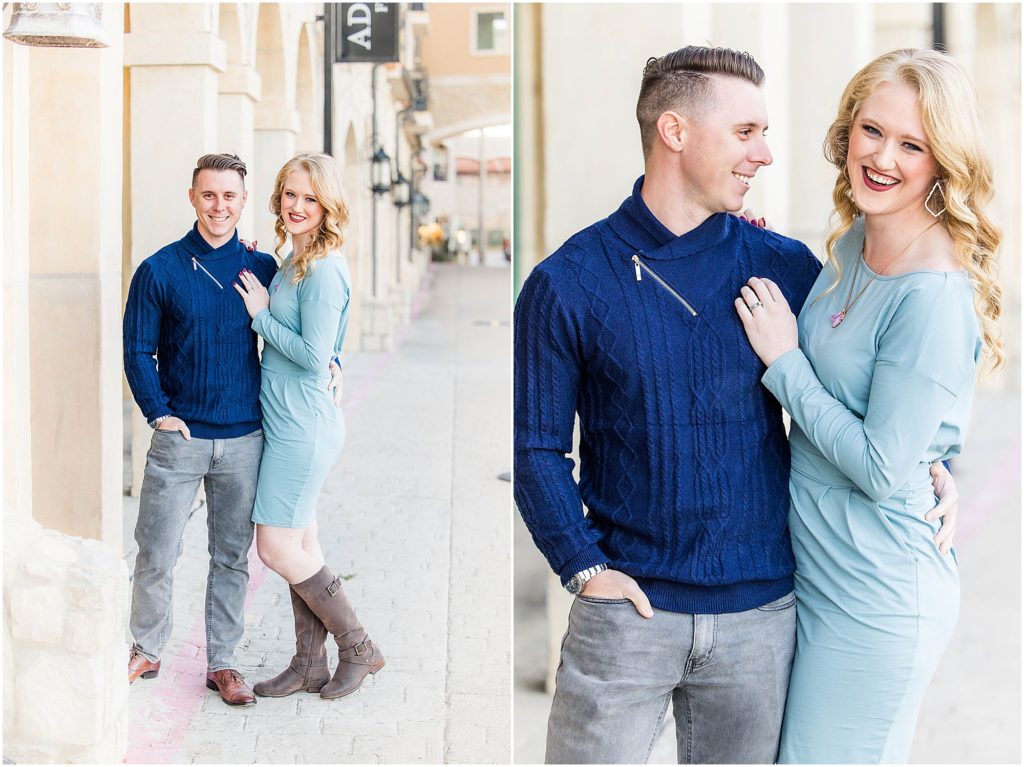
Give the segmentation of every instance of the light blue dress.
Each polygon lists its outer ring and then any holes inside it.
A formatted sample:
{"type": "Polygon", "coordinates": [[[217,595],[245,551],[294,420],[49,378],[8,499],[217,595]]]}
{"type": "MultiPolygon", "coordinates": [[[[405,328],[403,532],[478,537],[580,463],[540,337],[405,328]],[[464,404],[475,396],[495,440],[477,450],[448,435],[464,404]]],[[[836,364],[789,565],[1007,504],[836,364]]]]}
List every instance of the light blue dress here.
{"type": "Polygon", "coordinates": [[[333,252],[315,262],[315,266],[297,286],[292,280],[291,257],[287,258],[270,284],[271,304],[254,318],[251,326],[264,340],[260,402],[262,407],[265,440],[252,519],[258,524],[290,528],[305,528],[315,517],[315,503],[326,476],[344,445],[345,427],[342,411],[335,407],[327,386],[330,380],[329,361],[342,350],[347,326],[351,279],[347,263],[341,252],[333,252]]]}
{"type": "Polygon", "coordinates": [[[831,327],[831,315],[840,310],[860,262],[857,291],[873,273],[862,260],[863,222],[860,218],[836,247],[843,279],[834,291],[814,301],[833,281],[834,269],[824,268],[798,318],[800,348],[778,358],[762,379],[793,418],[790,442],[792,455],[790,528],[796,560],[797,644],[783,727],[779,763],[886,763],[908,761],[920,702],[953,631],[959,608],[959,582],[954,556],[940,554],[932,539],[940,524],[923,519],[934,503],[928,463],[959,454],[968,421],[981,343],[968,274],[925,271],[876,278],[838,327],[831,327]]]}

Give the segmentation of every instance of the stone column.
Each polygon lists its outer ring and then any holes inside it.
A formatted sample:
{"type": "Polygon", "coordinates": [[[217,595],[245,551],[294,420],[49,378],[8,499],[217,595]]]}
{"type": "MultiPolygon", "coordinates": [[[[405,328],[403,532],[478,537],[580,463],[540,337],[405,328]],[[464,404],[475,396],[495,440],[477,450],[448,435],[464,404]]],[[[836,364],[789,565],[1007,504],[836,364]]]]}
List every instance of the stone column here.
{"type": "Polygon", "coordinates": [[[3,41],[4,199],[3,269],[4,509],[3,592],[4,758],[15,763],[120,763],[127,747],[127,681],[124,674],[128,578],[121,550],[121,449],[119,316],[121,233],[122,6],[104,6],[104,38],[110,47],[102,50],[32,49],[3,41]],[[85,540],[41,527],[32,514],[50,526],[99,540],[85,540]]]}
{"type": "Polygon", "coordinates": [[[362,315],[361,324],[363,350],[372,351],[389,350],[393,347],[395,323],[394,315],[388,293],[388,264],[392,256],[389,246],[390,220],[387,212],[391,204],[389,195],[383,195],[374,202],[371,198],[370,205],[377,204],[377,220],[375,230],[371,223],[369,235],[376,238],[377,256],[377,271],[375,285],[372,276],[366,281],[369,286],[363,296],[361,304],[362,315]]]}
{"type": "MultiPolygon", "coordinates": [[[[125,36],[124,65],[130,67],[131,87],[131,165],[130,169],[133,267],[168,243],[181,238],[196,221],[187,194],[196,159],[204,153],[218,151],[218,73],[225,70],[225,45],[211,30],[213,19],[206,5],[133,4],[131,33],[125,36]]],[[[137,407],[133,407],[132,441],[133,495],[138,495],[151,434],[137,407]]]]}
{"type": "Polygon", "coordinates": [[[3,112],[4,116],[3,147],[3,220],[8,223],[3,230],[3,334],[2,338],[3,354],[3,415],[4,523],[13,516],[26,519],[32,515],[32,453],[29,339],[29,304],[28,300],[29,258],[28,228],[13,223],[29,221],[29,197],[22,191],[15,193],[16,184],[29,177],[28,153],[24,150],[28,145],[30,132],[28,62],[30,48],[3,41],[3,112]]]}
{"type": "MultiPolygon", "coordinates": [[[[358,155],[358,144],[353,126],[335,124],[334,146],[339,148],[344,147],[344,154],[335,149],[335,156],[344,166],[344,180],[350,217],[343,246],[349,266],[352,280],[349,308],[349,321],[345,343],[345,353],[362,350],[363,302],[367,293],[368,275],[370,270],[369,257],[369,239],[366,231],[369,227],[372,196],[368,189],[365,168],[358,155]]],[[[339,82],[342,78],[335,77],[335,104],[341,95],[339,82]]],[[[337,114],[345,114],[345,105],[336,110],[337,114]]]]}
{"type": "Polygon", "coordinates": [[[514,127],[514,148],[516,180],[513,190],[513,198],[516,214],[513,220],[513,287],[516,298],[522,284],[532,268],[550,252],[544,240],[544,220],[545,210],[542,184],[545,177],[545,147],[546,135],[543,117],[543,61],[541,56],[543,28],[542,20],[543,6],[536,4],[518,4],[513,7],[517,41],[513,83],[517,112],[514,127]]]}
{"type": "Polygon", "coordinates": [[[871,59],[875,45],[872,7],[864,4],[808,5],[788,5],[788,74],[781,75],[792,83],[786,100],[780,111],[778,99],[770,95],[778,85],[779,76],[767,70],[766,90],[769,95],[770,145],[775,149],[776,118],[784,112],[789,124],[785,128],[792,151],[776,159],[776,164],[767,176],[776,176],[789,186],[789,204],[784,228],[771,224],[780,232],[803,242],[820,258],[824,257],[824,236],[832,207],[831,192],[838,170],[824,159],[821,148],[825,135],[835,116],[841,94],[852,75],[871,59]]]}
{"type": "MultiPolygon", "coordinates": [[[[254,123],[255,107],[260,98],[261,85],[259,75],[250,67],[233,63],[220,75],[218,99],[218,132],[217,151],[237,154],[247,165],[246,186],[249,196],[238,224],[238,230],[241,237],[251,240],[256,238],[256,211],[267,207],[268,188],[273,178],[259,177],[252,172],[255,161],[254,123]]],[[[267,251],[272,249],[272,240],[259,240],[260,249],[267,251]]]]}
{"type": "Polygon", "coordinates": [[[41,524],[68,534],[98,539],[122,548],[122,449],[120,300],[121,296],[122,100],[122,13],[112,5],[105,15],[108,49],[68,49],[34,48],[29,52],[29,86],[28,185],[16,191],[28,194],[28,317],[29,373],[32,383],[31,435],[33,516],[41,524]]]}
{"type": "Polygon", "coordinates": [[[269,199],[276,176],[282,165],[295,154],[295,141],[299,131],[300,117],[295,109],[271,102],[258,104],[255,111],[254,160],[250,168],[250,175],[257,179],[259,199],[251,200],[255,229],[262,249],[272,251],[274,240],[274,221],[269,209],[269,199]]]}

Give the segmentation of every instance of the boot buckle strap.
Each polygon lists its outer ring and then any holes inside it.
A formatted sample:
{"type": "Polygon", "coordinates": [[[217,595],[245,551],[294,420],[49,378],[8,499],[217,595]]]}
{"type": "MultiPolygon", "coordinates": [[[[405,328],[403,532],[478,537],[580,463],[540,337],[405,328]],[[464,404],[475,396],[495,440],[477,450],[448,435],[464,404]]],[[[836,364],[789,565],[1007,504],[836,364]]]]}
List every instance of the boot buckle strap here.
{"type": "Polygon", "coordinates": [[[353,648],[356,656],[360,656],[369,652],[370,648],[367,647],[365,640],[360,642],[353,648]]]}
{"type": "Polygon", "coordinates": [[[336,578],[326,587],[326,590],[332,598],[334,596],[341,590],[340,578],[336,578]]]}

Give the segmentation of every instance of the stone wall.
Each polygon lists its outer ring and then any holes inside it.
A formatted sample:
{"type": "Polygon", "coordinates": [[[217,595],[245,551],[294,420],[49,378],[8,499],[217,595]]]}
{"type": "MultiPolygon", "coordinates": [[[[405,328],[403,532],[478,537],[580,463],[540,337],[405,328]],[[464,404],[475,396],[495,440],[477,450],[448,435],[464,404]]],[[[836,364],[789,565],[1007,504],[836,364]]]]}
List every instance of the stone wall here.
{"type": "Polygon", "coordinates": [[[120,763],[127,748],[128,699],[125,632],[129,597],[128,568],[115,550],[99,541],[76,538],[43,528],[34,521],[7,517],[4,526],[4,729],[3,758],[19,763],[120,763]]]}

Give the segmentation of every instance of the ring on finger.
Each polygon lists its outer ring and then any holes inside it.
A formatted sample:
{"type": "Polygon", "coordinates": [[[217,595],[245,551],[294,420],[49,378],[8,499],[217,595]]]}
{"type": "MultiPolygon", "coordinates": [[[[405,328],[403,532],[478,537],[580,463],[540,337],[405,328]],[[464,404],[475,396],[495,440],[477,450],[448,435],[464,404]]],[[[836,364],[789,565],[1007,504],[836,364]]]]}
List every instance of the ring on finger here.
{"type": "Polygon", "coordinates": [[[761,307],[763,307],[763,303],[759,300],[755,300],[755,302],[749,305],[748,308],[751,312],[752,311],[756,308],[761,307]]]}

